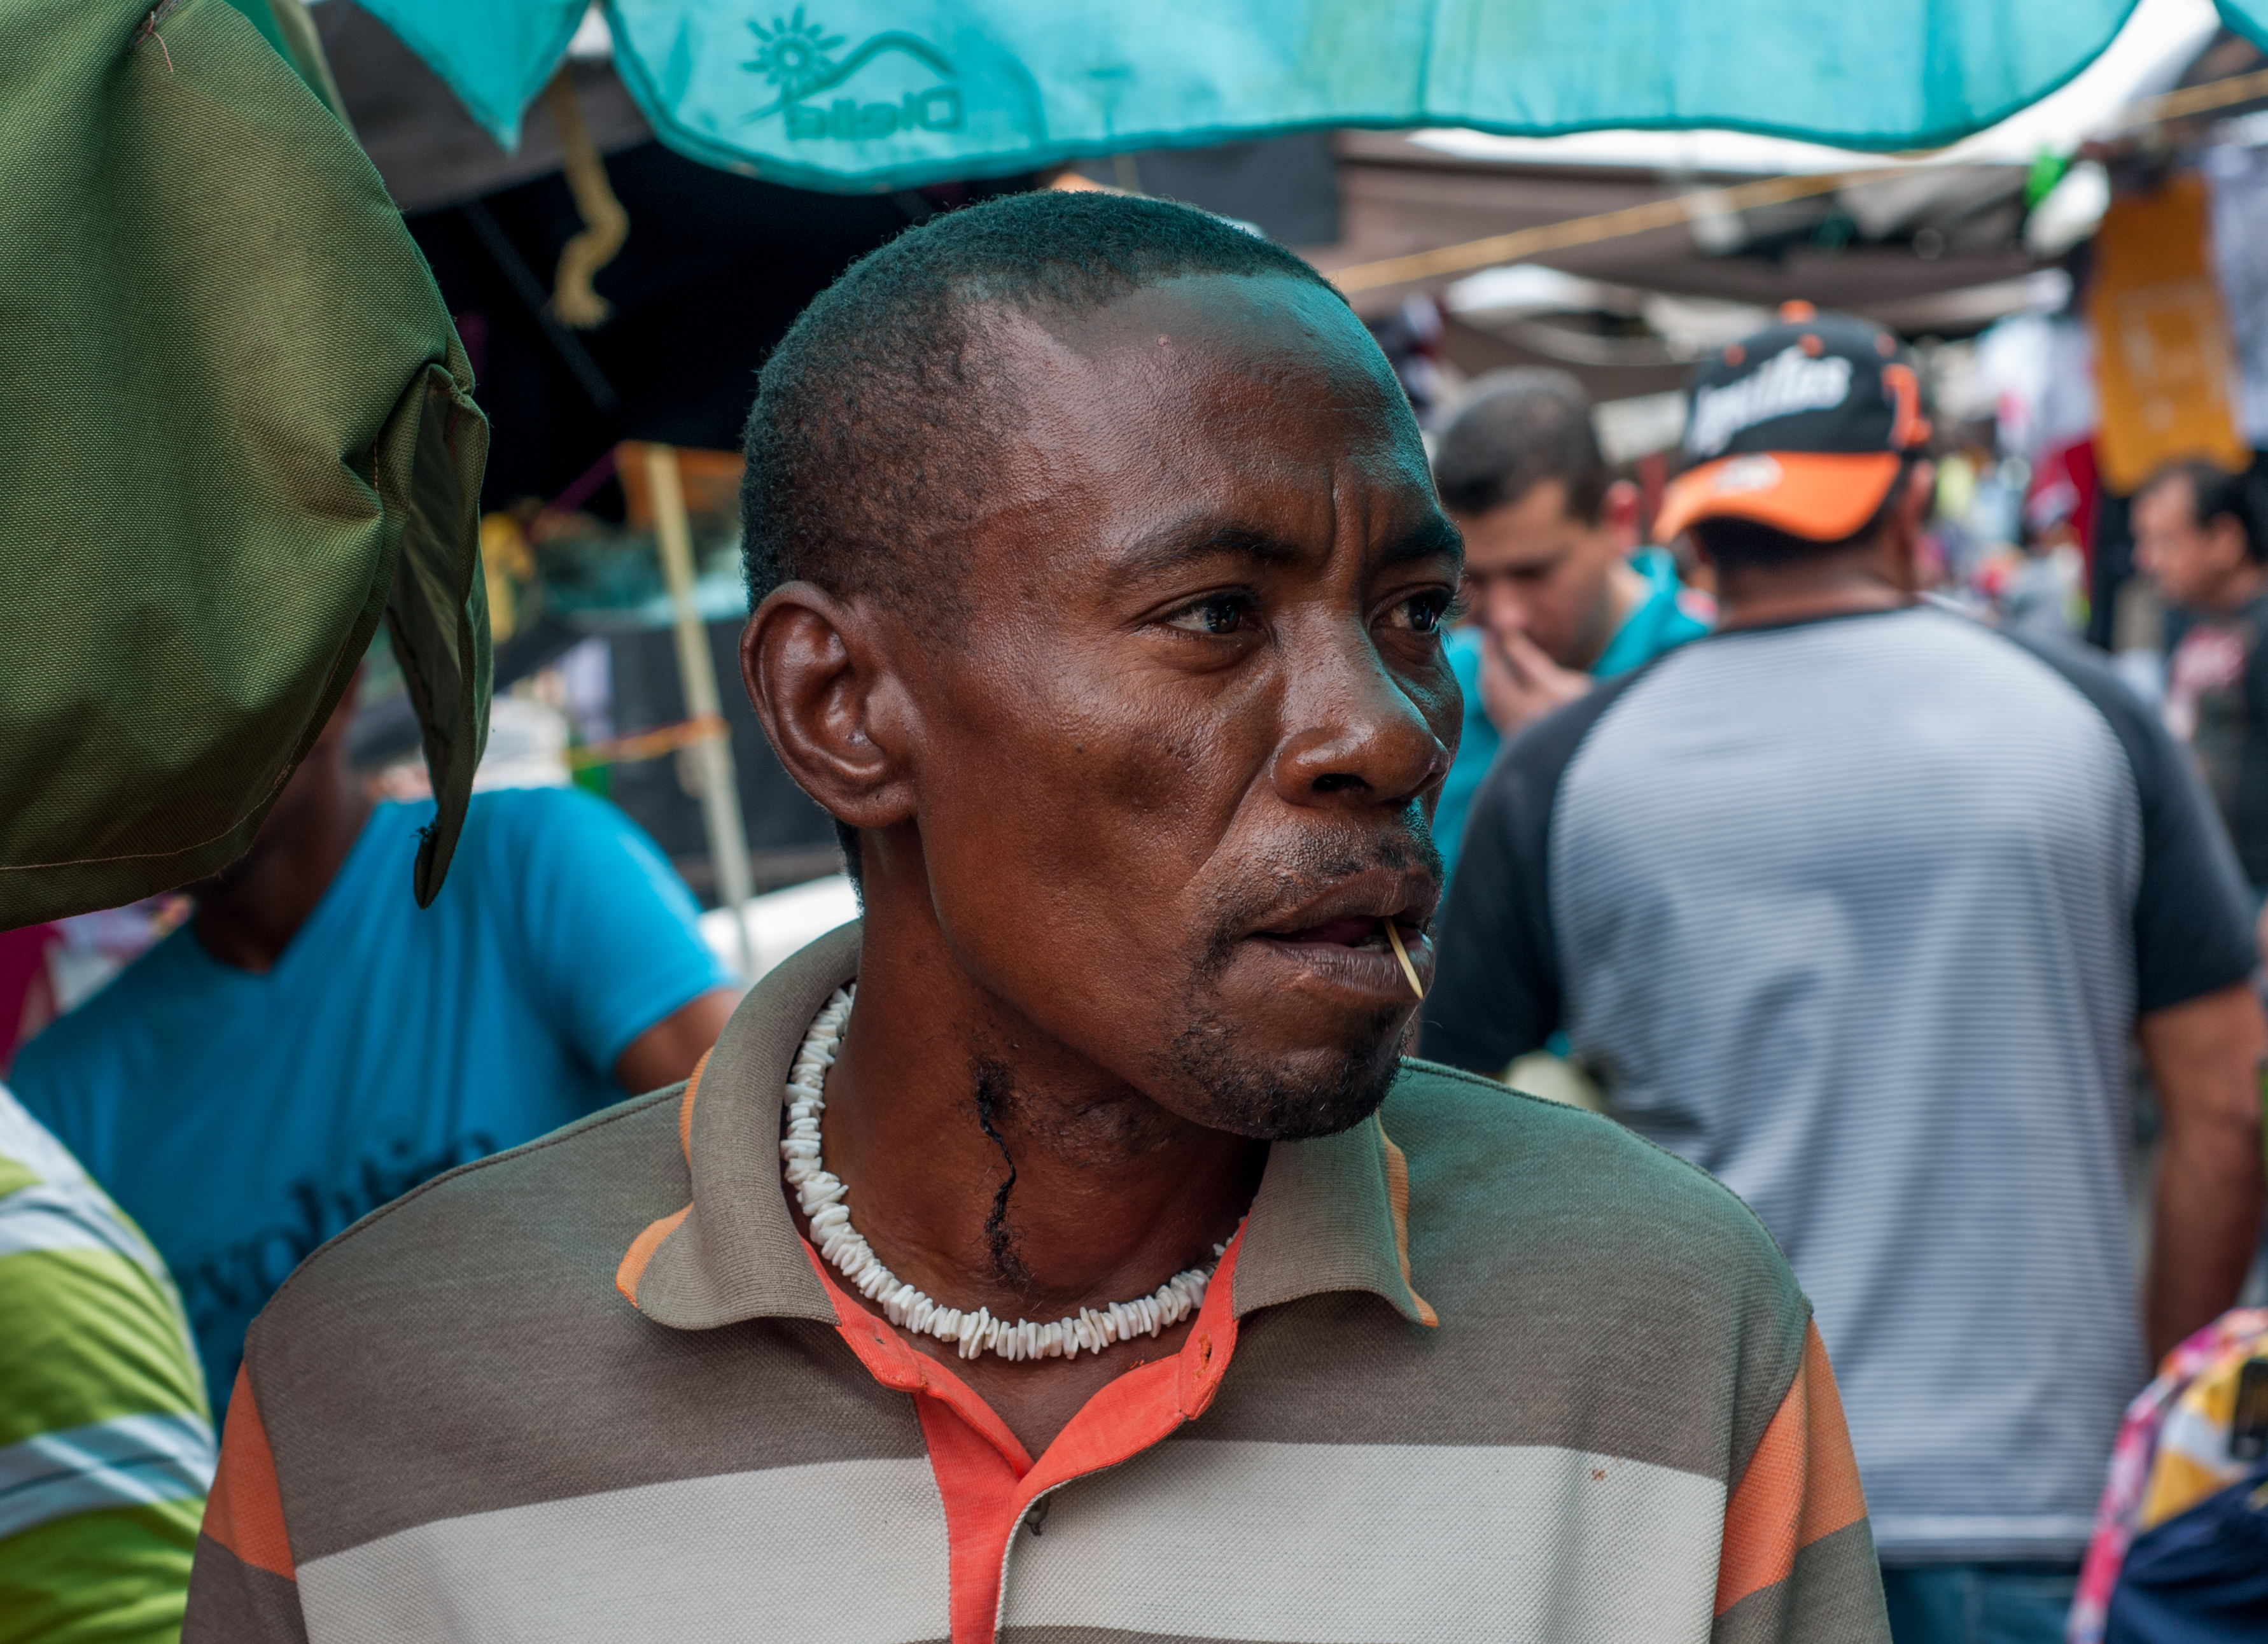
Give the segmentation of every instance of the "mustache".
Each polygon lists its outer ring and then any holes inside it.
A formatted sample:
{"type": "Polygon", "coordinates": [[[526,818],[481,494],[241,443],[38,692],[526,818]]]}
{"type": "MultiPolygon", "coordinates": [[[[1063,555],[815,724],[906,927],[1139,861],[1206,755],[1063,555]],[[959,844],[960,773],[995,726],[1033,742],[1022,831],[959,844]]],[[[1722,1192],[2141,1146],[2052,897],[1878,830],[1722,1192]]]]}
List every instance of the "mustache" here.
{"type": "Polygon", "coordinates": [[[1386,831],[1341,832],[1306,831],[1290,837],[1237,882],[1221,888],[1211,908],[1201,972],[1214,973],[1226,967],[1241,940],[1273,911],[1312,899],[1343,881],[1374,869],[1396,873],[1422,872],[1438,893],[1444,876],[1443,859],[1420,808],[1413,802],[1386,831]]]}

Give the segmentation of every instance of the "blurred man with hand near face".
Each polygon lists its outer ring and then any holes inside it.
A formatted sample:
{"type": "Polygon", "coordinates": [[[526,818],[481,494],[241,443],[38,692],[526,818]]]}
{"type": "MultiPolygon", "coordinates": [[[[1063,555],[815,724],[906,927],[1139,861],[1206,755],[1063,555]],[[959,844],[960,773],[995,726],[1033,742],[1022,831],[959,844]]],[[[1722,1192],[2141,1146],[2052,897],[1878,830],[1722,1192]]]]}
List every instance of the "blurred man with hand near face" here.
{"type": "Polygon", "coordinates": [[[747,438],[746,684],[784,764],[843,828],[865,912],[766,977],[688,1082],[437,1181],[313,1257],[254,1328],[192,1589],[188,1644],[377,1639],[1024,1640],[1537,1639],[1883,1644],[1886,1618],[1840,1406],[1805,1302],[1761,1225],[1718,1183],[1603,1120],[1397,1056],[1425,977],[1440,875],[1426,829],[1461,713],[1440,634],[1461,567],[1402,388],[1344,299],[1292,254],[1199,211],[1135,197],[1034,193],[945,214],[861,262],[812,305],[765,365],[747,438]]]}
{"type": "Polygon", "coordinates": [[[2132,502],[2136,565],[2154,581],[2180,623],[2169,668],[2166,715],[2169,727],[2194,755],[2229,833],[2257,903],[2268,896],[2268,522],[2260,518],[2259,479],[2254,473],[2231,474],[2205,461],[2178,464],[2147,482],[2132,502]]]}
{"type": "Polygon", "coordinates": [[[1588,691],[1595,681],[1620,675],[1709,630],[1705,605],[1682,591],[1670,556],[1660,548],[1639,550],[1638,495],[1633,484],[1616,477],[1600,449],[1588,397],[1572,376],[1554,370],[1521,368],[1486,374],[1441,437],[1434,464],[1439,495],[1466,542],[1465,587],[1472,620],[1449,641],[1449,654],[1466,698],[1462,741],[1435,816],[1434,837],[1453,868],[1469,804],[1505,737],[1588,691]]]}

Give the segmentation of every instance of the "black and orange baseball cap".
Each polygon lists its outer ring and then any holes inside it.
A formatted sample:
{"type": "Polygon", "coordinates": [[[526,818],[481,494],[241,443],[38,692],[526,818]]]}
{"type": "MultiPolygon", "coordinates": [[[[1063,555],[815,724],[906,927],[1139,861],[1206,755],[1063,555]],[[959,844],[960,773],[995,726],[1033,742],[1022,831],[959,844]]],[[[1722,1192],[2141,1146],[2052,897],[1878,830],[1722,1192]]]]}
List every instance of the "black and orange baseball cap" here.
{"type": "Polygon", "coordinates": [[[1809,540],[1831,543],[1858,533],[1881,508],[1906,460],[1925,446],[1930,433],[1913,358],[1888,330],[1851,316],[1817,313],[1808,304],[1789,303],[1772,326],[1721,349],[1695,376],[1683,449],[1690,466],[1667,487],[1655,524],[1656,538],[1668,542],[1699,519],[1728,516],[1748,519],[1809,540]]]}

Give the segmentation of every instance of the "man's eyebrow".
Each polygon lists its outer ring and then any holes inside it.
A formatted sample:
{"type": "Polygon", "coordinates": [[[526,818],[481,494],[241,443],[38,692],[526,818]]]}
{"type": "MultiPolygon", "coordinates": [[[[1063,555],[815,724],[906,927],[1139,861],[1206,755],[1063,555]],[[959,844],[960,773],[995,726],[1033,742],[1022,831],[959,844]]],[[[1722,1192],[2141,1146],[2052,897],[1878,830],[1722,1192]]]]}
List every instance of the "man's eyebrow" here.
{"type": "Polygon", "coordinates": [[[1463,536],[1451,521],[1437,512],[1387,544],[1379,553],[1374,563],[1381,569],[1433,557],[1447,557],[1461,571],[1464,557],[1463,536]]]}
{"type": "Polygon", "coordinates": [[[1306,556],[1303,549],[1256,527],[1215,517],[1174,522],[1135,540],[1112,557],[1112,570],[1122,577],[1160,576],[1185,567],[1196,562],[1225,556],[1243,557],[1266,565],[1292,563],[1306,556]]]}

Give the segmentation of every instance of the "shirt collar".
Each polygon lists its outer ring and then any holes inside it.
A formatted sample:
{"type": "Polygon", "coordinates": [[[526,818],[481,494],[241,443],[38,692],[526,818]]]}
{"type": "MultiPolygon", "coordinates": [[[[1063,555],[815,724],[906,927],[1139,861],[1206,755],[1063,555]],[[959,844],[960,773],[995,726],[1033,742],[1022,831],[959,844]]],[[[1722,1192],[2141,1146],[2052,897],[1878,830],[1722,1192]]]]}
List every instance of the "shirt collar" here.
{"type": "MultiPolygon", "coordinates": [[[[642,1231],[620,1264],[616,1286],[644,1315],[674,1329],[704,1330],[765,1316],[836,1323],[836,1311],[812,1269],[781,1186],[778,1140],[786,1078],[811,1021],[835,990],[857,976],[862,927],[854,921],[819,939],[767,975],[740,1004],[681,1100],[679,1132],[691,1173],[692,1204],[642,1231]]],[[[1410,1286],[1407,1251],[1407,1163],[1374,1117],[1336,1136],[1273,1145],[1246,1226],[1231,1284],[1236,1316],[1315,1294],[1362,1289],[1379,1295],[1413,1322],[1433,1324],[1433,1311],[1410,1286]]]]}

